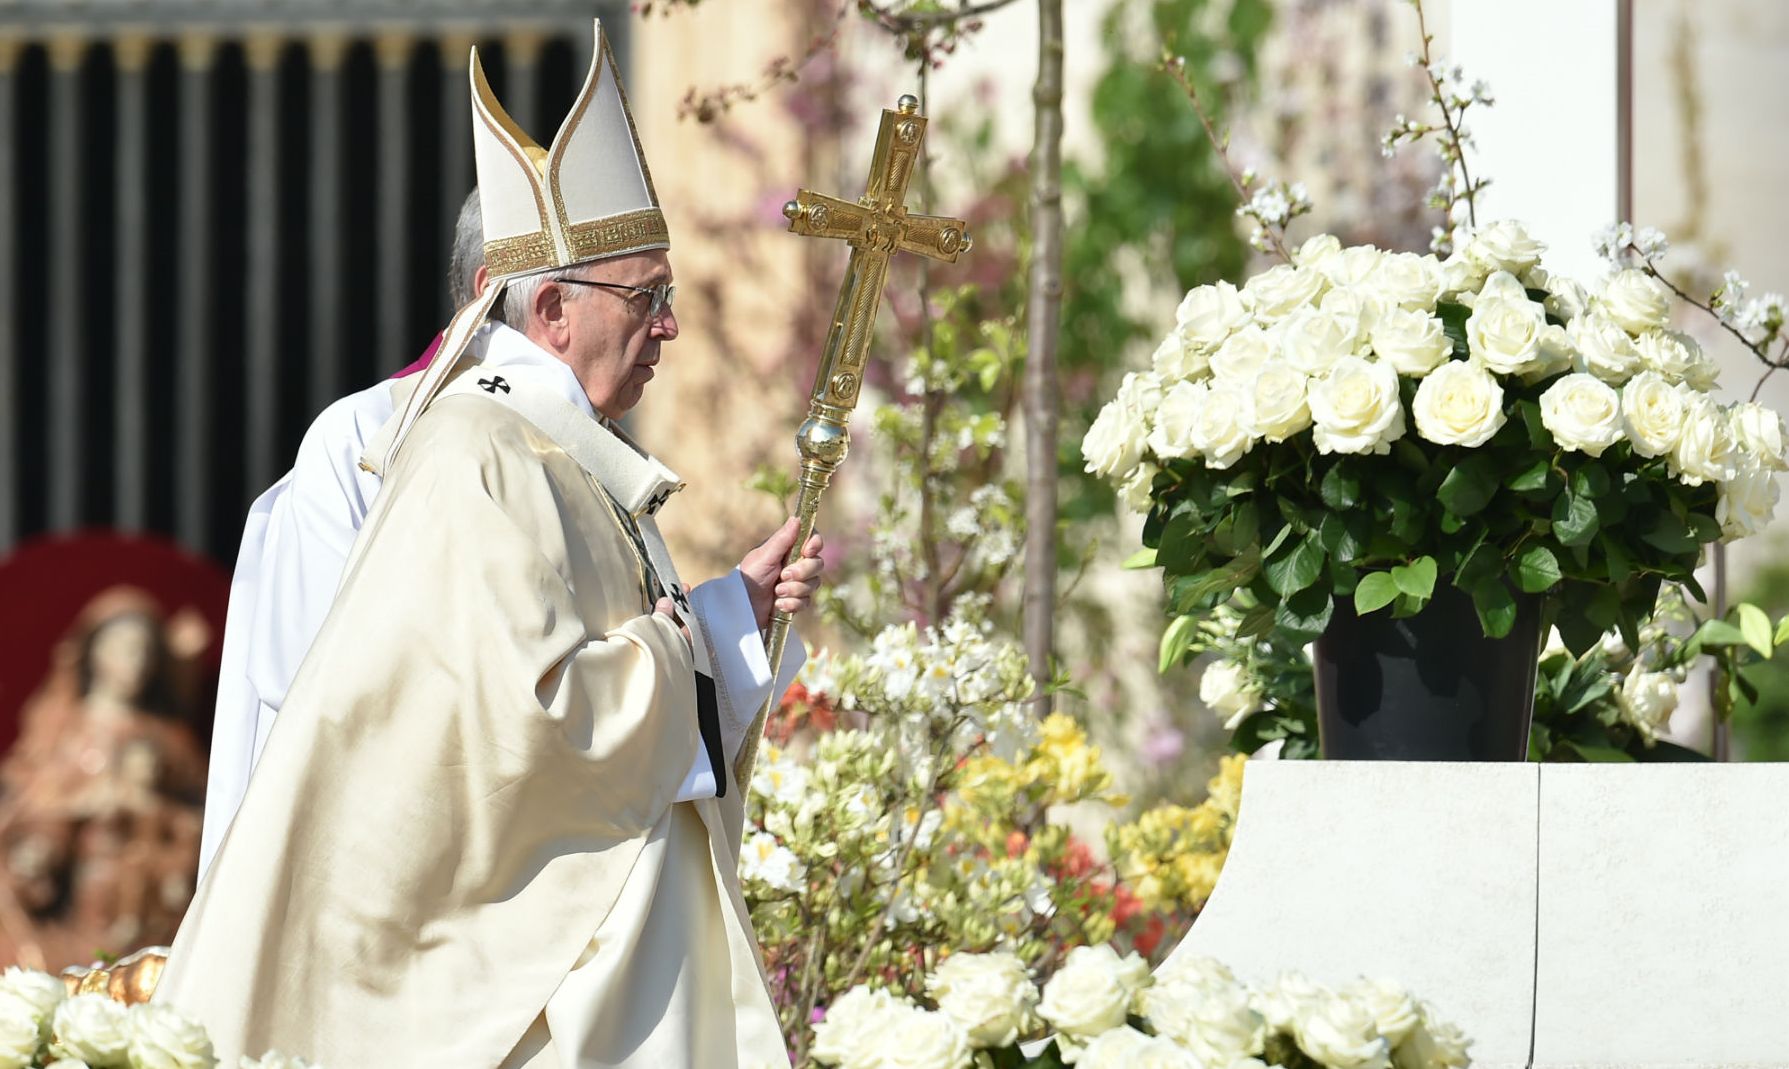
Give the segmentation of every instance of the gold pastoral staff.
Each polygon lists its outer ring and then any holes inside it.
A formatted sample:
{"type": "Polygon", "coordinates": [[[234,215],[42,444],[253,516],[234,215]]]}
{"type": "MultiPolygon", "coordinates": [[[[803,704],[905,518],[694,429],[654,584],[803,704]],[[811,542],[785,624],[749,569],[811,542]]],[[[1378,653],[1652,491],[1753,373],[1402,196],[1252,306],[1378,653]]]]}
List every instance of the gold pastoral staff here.
{"type": "MultiPolygon", "coordinates": [[[[797,562],[813,531],[822,493],[849,450],[848,422],[862,386],[864,368],[892,254],[901,250],[952,263],[973,245],[962,219],[909,214],[905,205],[906,192],[918,162],[927,120],[919,114],[919,100],[904,94],[893,111],[884,109],[864,195],[856,203],[803,190],[783,208],[791,232],[804,236],[838,238],[850,245],[851,252],[806,416],[795,437],[801,460],[797,514],[800,529],[786,564],[797,562]]],[[[747,789],[763,727],[782,696],[773,692],[757,715],[734,766],[738,784],[747,789]]],[[[791,616],[778,610],[773,616],[766,643],[770,665],[780,665],[787,640],[791,616]]]]}

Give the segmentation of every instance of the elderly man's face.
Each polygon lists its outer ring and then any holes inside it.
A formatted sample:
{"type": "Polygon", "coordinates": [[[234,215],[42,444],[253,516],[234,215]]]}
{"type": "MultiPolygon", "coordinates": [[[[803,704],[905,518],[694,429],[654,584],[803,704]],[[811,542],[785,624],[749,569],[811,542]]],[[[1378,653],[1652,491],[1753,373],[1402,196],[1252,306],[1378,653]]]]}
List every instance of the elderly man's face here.
{"type": "MultiPolygon", "coordinates": [[[[661,343],[675,339],[680,331],[674,314],[668,306],[655,317],[648,314],[653,300],[648,293],[572,284],[563,289],[583,291],[562,302],[565,335],[564,358],[577,375],[594,407],[608,418],[618,418],[637,404],[659,361],[661,343]]],[[[645,288],[672,281],[673,277],[667,254],[661,249],[598,262],[585,268],[579,276],[590,281],[645,288]]]]}

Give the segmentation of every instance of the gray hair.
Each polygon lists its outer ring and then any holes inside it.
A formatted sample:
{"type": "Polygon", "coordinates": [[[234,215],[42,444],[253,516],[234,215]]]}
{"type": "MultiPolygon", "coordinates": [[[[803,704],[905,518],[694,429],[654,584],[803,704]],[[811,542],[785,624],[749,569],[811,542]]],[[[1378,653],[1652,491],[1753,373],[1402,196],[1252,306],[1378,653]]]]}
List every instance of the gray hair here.
{"type": "MultiPolygon", "coordinates": [[[[549,268],[512,280],[506,288],[501,306],[503,322],[525,332],[532,323],[534,301],[541,287],[548,283],[581,278],[586,263],[566,267],[549,268]]],[[[583,287],[569,287],[562,297],[567,301],[580,299],[583,287]]]]}
{"type": "Polygon", "coordinates": [[[463,203],[457,217],[450,256],[448,284],[452,306],[457,310],[470,303],[476,297],[475,274],[485,263],[481,202],[478,190],[475,186],[463,203]]]}

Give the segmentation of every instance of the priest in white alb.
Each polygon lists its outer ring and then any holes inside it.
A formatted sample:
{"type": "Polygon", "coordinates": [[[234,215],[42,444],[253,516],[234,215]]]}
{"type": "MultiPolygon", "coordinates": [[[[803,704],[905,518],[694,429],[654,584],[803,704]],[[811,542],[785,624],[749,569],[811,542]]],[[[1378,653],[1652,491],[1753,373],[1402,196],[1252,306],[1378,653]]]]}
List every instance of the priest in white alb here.
{"type": "MultiPolygon", "coordinates": [[[[705,626],[674,571],[655,519],[682,483],[613,426],[652,379],[661,344],[676,337],[667,233],[611,55],[598,26],[594,63],[575,105],[545,151],[516,126],[490,92],[475,51],[469,68],[489,286],[450,323],[435,363],[403,386],[395,415],[369,443],[362,463],[382,480],[328,615],[288,691],[242,799],[177,938],[156,996],[204,1023],[225,1063],[274,1047],[332,1067],[761,1067],[788,1063],[735,873],[745,794],[730,770],[756,709],[752,695],[728,693],[759,637],[705,626]],[[511,326],[482,324],[500,298],[511,326]]],[[[807,604],[820,568],[809,556],[745,595],[754,622],[807,604]]]]}

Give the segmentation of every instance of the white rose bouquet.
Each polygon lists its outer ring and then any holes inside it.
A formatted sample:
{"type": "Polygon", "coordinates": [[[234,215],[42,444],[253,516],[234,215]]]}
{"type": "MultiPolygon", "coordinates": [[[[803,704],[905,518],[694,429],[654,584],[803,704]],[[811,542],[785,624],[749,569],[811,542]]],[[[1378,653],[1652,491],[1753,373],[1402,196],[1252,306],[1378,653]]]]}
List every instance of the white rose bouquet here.
{"type": "MultiPolygon", "coordinates": [[[[1540,266],[1541,246],[1515,222],[1500,222],[1473,232],[1449,259],[1355,247],[1321,235],[1234,291],[1224,284],[1195,290],[1183,301],[1172,352],[1132,379],[1101,415],[1084,448],[1089,464],[1147,507],[1144,562],[1162,567],[1173,613],[1197,617],[1232,601],[1243,608],[1242,635],[1308,640],[1326,629],[1336,598],[1350,598],[1357,613],[1415,614],[1444,582],[1470,595],[1486,636],[1508,634],[1523,596],[1546,595],[1575,608],[1558,621],[1567,646],[1580,654],[1615,630],[1632,644],[1667,581],[1699,592],[1692,574],[1705,544],[1755,533],[1771,518],[1778,496],[1773,474],[1787,468],[1782,418],[1756,404],[1722,405],[1711,396],[1715,369],[1693,339],[1668,328],[1672,293],[1655,273],[1630,267],[1614,271],[1596,292],[1548,275],[1540,266]]],[[[1192,641],[1189,627],[1175,649],[1171,627],[1163,663],[1177,661],[1192,641]]]]}

